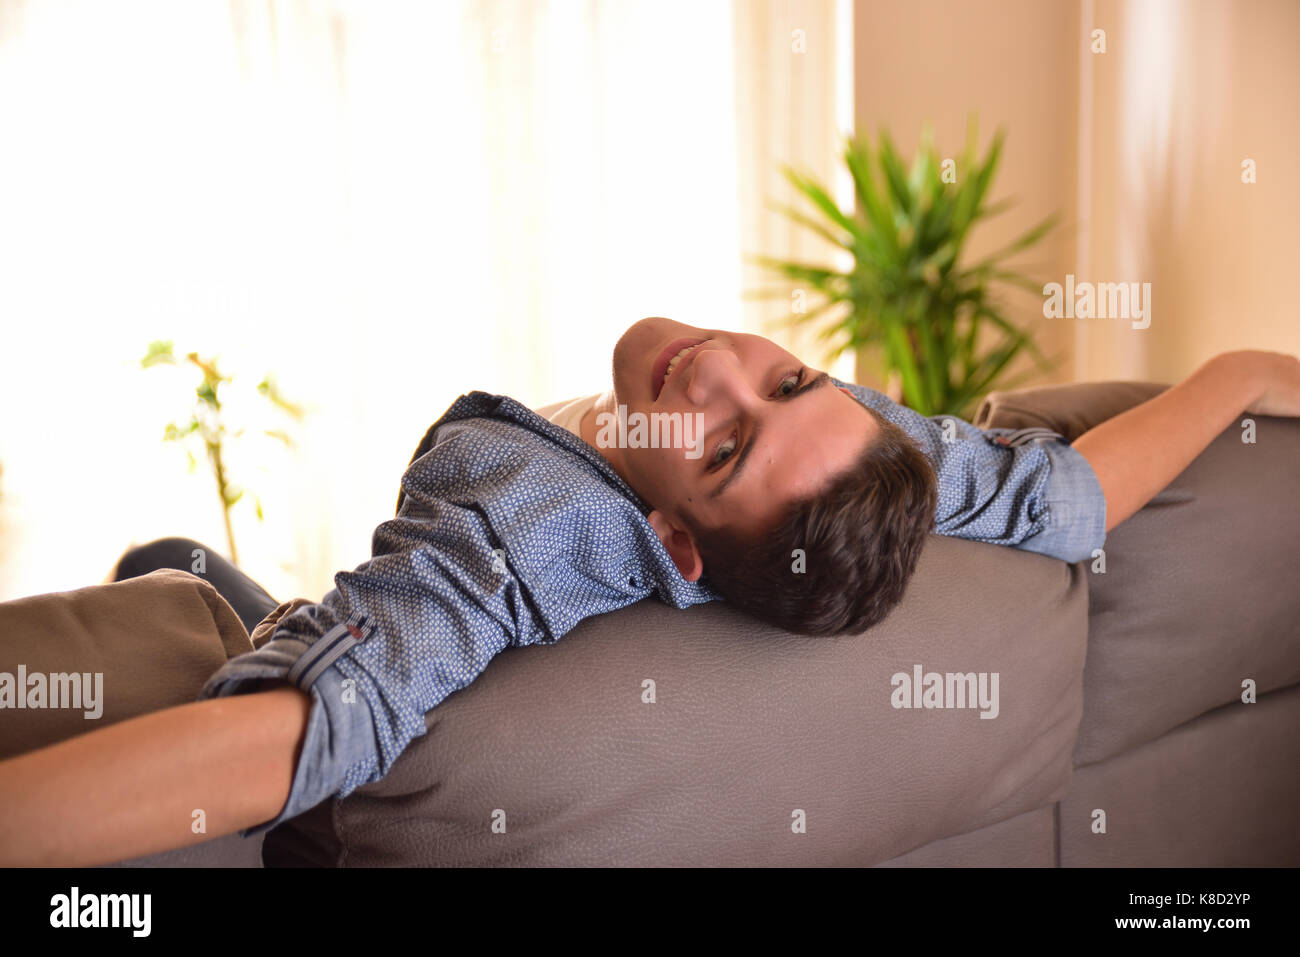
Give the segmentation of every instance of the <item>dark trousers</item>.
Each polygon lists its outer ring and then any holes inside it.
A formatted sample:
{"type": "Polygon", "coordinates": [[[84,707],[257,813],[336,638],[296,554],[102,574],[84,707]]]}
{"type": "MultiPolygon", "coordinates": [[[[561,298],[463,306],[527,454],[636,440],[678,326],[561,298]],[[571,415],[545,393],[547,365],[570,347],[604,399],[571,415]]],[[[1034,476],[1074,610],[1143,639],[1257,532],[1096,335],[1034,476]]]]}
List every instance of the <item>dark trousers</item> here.
{"type": "Polygon", "coordinates": [[[256,582],[213,549],[192,539],[171,536],[129,549],[120,559],[114,574],[114,580],[119,581],[141,576],[162,568],[176,569],[194,574],[209,581],[217,591],[233,608],[249,632],[280,603],[256,582]],[[202,566],[196,566],[196,550],[202,551],[202,566]]]}

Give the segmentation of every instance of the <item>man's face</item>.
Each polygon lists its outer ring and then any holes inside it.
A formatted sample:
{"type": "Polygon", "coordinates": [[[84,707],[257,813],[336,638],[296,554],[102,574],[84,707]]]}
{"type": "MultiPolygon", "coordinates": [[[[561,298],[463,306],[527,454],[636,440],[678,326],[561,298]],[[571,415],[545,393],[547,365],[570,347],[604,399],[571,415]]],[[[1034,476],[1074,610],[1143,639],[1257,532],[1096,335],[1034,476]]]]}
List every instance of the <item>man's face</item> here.
{"type": "Polygon", "coordinates": [[[618,473],[654,509],[649,519],[687,580],[697,580],[703,567],[685,518],[704,528],[764,526],[788,502],[813,494],[848,467],[877,435],[877,422],[853,396],[836,388],[827,376],[761,336],[692,327],[659,317],[638,321],[621,337],[613,353],[613,398],[595,411],[615,413],[618,404],[626,405],[629,423],[636,413],[681,413],[683,420],[701,412],[703,430],[684,448],[629,448],[593,440],[594,425],[584,428],[584,437],[601,451],[618,473]],[[668,361],[686,347],[691,350],[676,360],[665,378],[668,361]]]}

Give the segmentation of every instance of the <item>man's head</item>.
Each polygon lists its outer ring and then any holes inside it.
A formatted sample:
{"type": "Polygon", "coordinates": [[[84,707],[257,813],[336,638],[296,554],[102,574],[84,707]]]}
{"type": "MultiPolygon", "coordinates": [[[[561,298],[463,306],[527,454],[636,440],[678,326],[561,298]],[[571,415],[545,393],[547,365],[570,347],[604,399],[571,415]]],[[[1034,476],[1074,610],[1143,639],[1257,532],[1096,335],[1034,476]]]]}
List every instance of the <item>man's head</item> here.
{"type": "Polygon", "coordinates": [[[619,340],[613,355],[613,390],[595,412],[615,413],[622,404],[631,423],[636,415],[699,415],[703,434],[686,448],[623,447],[597,439],[594,417],[583,425],[584,435],[653,509],[647,518],[685,579],[704,577],[723,597],[767,622],[801,633],[828,634],[862,630],[879,621],[900,600],[934,516],[936,485],[931,464],[904,433],[776,344],[760,336],[695,328],[658,317],[636,322],[619,340]]]}

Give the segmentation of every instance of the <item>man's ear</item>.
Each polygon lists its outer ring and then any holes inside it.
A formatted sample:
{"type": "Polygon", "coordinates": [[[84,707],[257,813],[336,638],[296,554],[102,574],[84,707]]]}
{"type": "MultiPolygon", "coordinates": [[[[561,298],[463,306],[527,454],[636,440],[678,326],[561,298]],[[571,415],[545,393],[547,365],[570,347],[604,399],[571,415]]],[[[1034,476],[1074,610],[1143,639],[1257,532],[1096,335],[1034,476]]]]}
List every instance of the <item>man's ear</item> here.
{"type": "Polygon", "coordinates": [[[701,577],[703,570],[702,557],[689,531],[673,526],[662,512],[654,510],[646,517],[684,579],[693,582],[701,577]]]}

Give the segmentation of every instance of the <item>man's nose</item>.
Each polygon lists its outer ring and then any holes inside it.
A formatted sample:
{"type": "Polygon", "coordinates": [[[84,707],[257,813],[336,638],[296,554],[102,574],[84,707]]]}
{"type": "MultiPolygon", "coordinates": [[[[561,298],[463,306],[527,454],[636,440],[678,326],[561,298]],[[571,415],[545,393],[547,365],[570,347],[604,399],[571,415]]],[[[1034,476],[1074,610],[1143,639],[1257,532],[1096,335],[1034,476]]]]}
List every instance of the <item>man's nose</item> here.
{"type": "Polygon", "coordinates": [[[742,406],[752,397],[750,387],[746,381],[738,359],[732,351],[727,349],[703,349],[698,351],[689,370],[690,379],[685,392],[688,402],[695,407],[704,407],[723,398],[742,406]]]}

